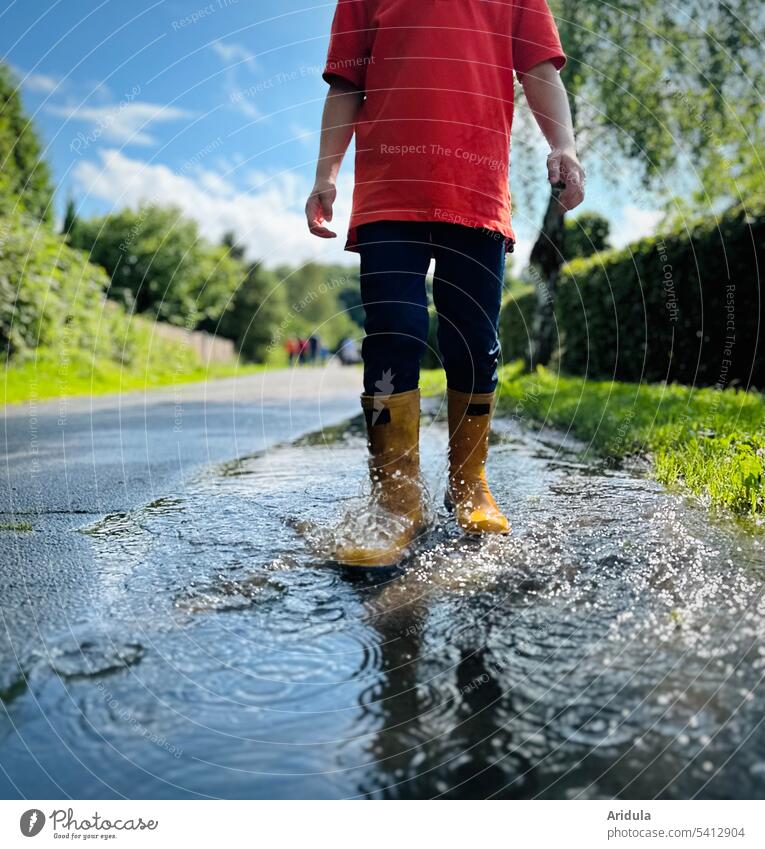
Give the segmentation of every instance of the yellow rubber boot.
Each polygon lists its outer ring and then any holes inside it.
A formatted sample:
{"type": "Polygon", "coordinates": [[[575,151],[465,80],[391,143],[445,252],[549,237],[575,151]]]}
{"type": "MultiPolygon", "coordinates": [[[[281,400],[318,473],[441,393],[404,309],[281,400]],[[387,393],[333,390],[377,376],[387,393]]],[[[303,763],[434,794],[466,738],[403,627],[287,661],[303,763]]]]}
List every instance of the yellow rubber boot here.
{"type": "Polygon", "coordinates": [[[381,510],[381,520],[385,525],[380,534],[375,533],[352,544],[344,544],[336,551],[335,560],[343,565],[376,567],[396,565],[402,559],[407,549],[423,526],[425,514],[423,492],[420,480],[419,444],[420,396],[419,390],[385,396],[360,396],[366,420],[370,455],[369,465],[372,484],[372,499],[381,510]]]}
{"type": "Polygon", "coordinates": [[[450,475],[446,501],[448,506],[453,506],[458,524],[468,533],[475,534],[493,533],[506,535],[510,530],[509,522],[497,505],[490,491],[486,477],[486,466],[491,418],[494,405],[494,393],[480,394],[471,394],[448,390],[449,454],[450,475]]]}

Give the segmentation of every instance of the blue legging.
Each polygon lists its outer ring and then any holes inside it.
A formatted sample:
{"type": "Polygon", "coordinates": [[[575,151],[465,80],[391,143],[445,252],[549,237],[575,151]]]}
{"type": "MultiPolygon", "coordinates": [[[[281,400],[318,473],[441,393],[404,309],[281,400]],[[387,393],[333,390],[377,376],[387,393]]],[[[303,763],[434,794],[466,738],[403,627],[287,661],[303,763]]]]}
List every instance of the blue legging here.
{"type": "Polygon", "coordinates": [[[449,388],[466,393],[487,393],[495,390],[500,349],[497,333],[505,262],[504,236],[492,231],[443,222],[379,221],[358,227],[361,291],[365,314],[365,338],[362,345],[364,368],[364,389],[366,394],[389,394],[409,391],[418,387],[420,364],[427,345],[429,321],[425,280],[431,258],[435,259],[433,298],[438,317],[438,345],[449,388]]]}

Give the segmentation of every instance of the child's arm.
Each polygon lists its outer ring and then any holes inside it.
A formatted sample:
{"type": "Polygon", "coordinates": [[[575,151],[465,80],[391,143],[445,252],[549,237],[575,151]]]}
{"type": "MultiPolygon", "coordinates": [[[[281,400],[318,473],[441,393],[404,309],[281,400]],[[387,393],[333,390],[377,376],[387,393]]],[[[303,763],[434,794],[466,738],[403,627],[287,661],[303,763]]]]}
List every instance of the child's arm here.
{"type": "Polygon", "coordinates": [[[558,199],[564,210],[570,210],[578,206],[584,198],[584,171],[577,156],[574,133],[567,93],[553,62],[543,61],[522,74],[521,80],[527,101],[543,134],[552,149],[547,160],[549,181],[554,186],[560,182],[566,183],[558,199]]]}
{"type": "Polygon", "coordinates": [[[364,93],[348,81],[336,76],[330,86],[325,102],[322,120],[319,155],[314,186],[305,207],[308,226],[311,233],[322,238],[335,238],[336,233],[323,226],[323,221],[332,221],[332,211],[336,193],[336,181],[342,160],[352,138],[356,116],[364,98],[364,93]]]}

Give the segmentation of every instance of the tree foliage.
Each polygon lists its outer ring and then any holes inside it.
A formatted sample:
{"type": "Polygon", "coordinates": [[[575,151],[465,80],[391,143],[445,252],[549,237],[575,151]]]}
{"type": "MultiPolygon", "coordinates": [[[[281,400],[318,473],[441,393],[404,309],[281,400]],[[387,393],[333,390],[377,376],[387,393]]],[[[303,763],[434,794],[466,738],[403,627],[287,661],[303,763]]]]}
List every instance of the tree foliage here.
{"type": "Polygon", "coordinates": [[[62,240],[47,228],[40,228],[25,216],[17,212],[0,219],[0,236],[2,243],[0,254],[0,342],[3,358],[19,357],[40,346],[90,346],[95,338],[99,312],[103,309],[104,295],[109,280],[103,270],[88,263],[84,254],[67,247],[62,240]]]}
{"type": "MultiPolygon", "coordinates": [[[[637,179],[646,190],[657,190],[674,204],[677,193],[703,199],[711,207],[720,200],[735,201],[742,192],[735,175],[745,179],[748,191],[764,183],[754,164],[759,162],[759,154],[752,144],[753,135],[762,137],[761,93],[765,77],[761,53],[765,9],[758,0],[690,0],[679,6],[656,0],[625,0],[617,4],[580,0],[550,0],[569,61],[561,74],[568,91],[580,153],[586,167],[623,186],[637,179]]],[[[551,193],[539,237],[530,255],[540,283],[529,362],[546,364],[554,349],[554,300],[564,254],[564,214],[551,193]]]]}
{"type": "Polygon", "coordinates": [[[48,167],[41,158],[41,146],[34,128],[24,112],[15,78],[7,66],[0,62],[0,212],[9,212],[19,209],[35,219],[49,222],[52,218],[51,202],[53,193],[48,167]]]}
{"type": "Polygon", "coordinates": [[[104,217],[85,220],[73,217],[70,227],[70,243],[87,251],[92,261],[104,267],[111,278],[109,297],[126,303],[137,312],[154,314],[159,319],[190,327],[197,327],[234,340],[243,358],[259,363],[282,351],[287,337],[319,334],[327,345],[334,346],[345,335],[359,332],[351,317],[357,314],[349,292],[358,288],[357,275],[346,268],[313,264],[269,270],[257,262],[247,263],[244,250],[233,233],[227,233],[217,247],[200,238],[196,222],[183,217],[177,209],[146,205],[137,211],[126,210],[104,217]]]}
{"type": "Polygon", "coordinates": [[[136,211],[127,209],[108,216],[77,221],[70,234],[71,244],[88,252],[92,261],[104,267],[111,278],[109,297],[123,301],[138,312],[148,312],[163,320],[192,328],[205,319],[219,319],[246,273],[241,263],[230,255],[227,247],[213,245],[200,237],[196,222],[183,216],[178,208],[146,205],[136,211]]]}
{"type": "MultiPolygon", "coordinates": [[[[244,276],[234,294],[216,329],[221,335],[234,340],[239,353],[243,358],[252,362],[264,362],[268,360],[274,346],[275,331],[287,312],[284,289],[280,286],[278,276],[256,262],[248,265],[244,276]]],[[[222,243],[228,250],[230,256],[238,261],[244,261],[244,249],[237,244],[234,233],[226,233],[222,243]]]]}
{"type": "Polygon", "coordinates": [[[303,336],[318,334],[329,346],[334,346],[345,336],[358,336],[359,327],[356,322],[360,317],[360,311],[352,293],[359,291],[358,271],[345,266],[329,266],[310,262],[294,268],[284,266],[275,270],[283,289],[287,306],[287,311],[278,332],[280,336],[296,335],[303,336]]]}
{"type": "Polygon", "coordinates": [[[61,235],[65,237],[68,242],[71,232],[76,229],[78,220],[74,198],[69,197],[67,201],[64,217],[61,228],[61,235]]]}
{"type": "Polygon", "coordinates": [[[691,0],[679,6],[658,0],[624,0],[616,5],[590,0],[550,0],[569,61],[561,73],[570,95],[579,141],[584,157],[610,155],[609,170],[616,159],[626,160],[646,182],[654,181],[678,164],[694,163],[702,176],[707,163],[719,164],[721,157],[747,146],[746,129],[761,114],[763,7],[758,0],[691,0]]]}
{"type": "Polygon", "coordinates": [[[576,258],[586,257],[603,250],[609,246],[610,225],[608,219],[596,213],[581,213],[576,218],[565,220],[564,245],[564,254],[566,261],[576,258]]]}

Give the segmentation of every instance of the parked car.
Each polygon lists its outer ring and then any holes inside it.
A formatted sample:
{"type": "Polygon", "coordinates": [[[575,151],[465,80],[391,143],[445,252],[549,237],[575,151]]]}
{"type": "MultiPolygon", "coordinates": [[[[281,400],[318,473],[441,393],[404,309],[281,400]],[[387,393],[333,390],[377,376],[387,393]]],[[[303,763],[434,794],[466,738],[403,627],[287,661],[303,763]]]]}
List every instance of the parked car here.
{"type": "Polygon", "coordinates": [[[346,337],[341,342],[337,350],[337,355],[340,361],[344,365],[355,365],[361,363],[361,358],[360,345],[356,340],[346,337]]]}

